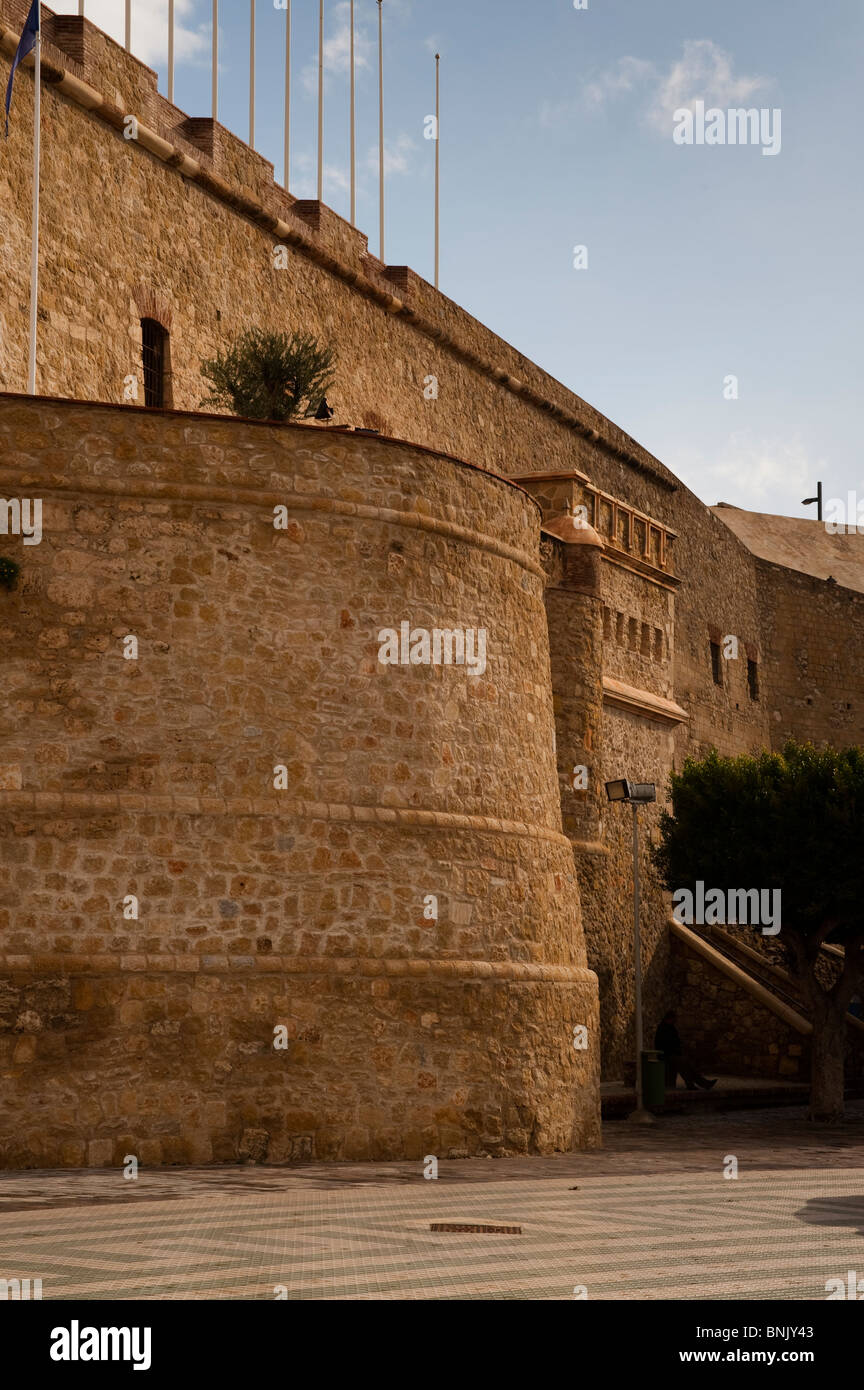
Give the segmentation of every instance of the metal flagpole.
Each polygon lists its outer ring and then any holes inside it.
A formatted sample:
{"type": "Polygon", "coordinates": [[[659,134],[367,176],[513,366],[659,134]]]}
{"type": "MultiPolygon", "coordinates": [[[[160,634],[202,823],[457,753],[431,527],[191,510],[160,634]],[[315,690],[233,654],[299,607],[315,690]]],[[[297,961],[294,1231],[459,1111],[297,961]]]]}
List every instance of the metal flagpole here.
{"type": "Polygon", "coordinates": [[[283,186],[287,190],[289,186],[290,154],[290,63],[291,41],[291,0],[287,0],[286,17],[285,79],[285,113],[284,136],[284,161],[283,186]]]}
{"type": "Polygon", "coordinates": [[[319,202],[323,202],[323,106],[324,102],[323,83],[323,69],[324,65],[323,52],[324,0],[319,0],[319,46],[318,69],[318,166],[317,197],[319,202]]]}
{"type": "Polygon", "coordinates": [[[382,0],[377,0],[378,4],[379,27],[379,222],[380,226],[379,247],[379,258],[383,264],[385,260],[385,203],[384,180],[384,97],[383,72],[383,9],[382,0]]]}
{"type": "Polygon", "coordinates": [[[125,47],[127,51],[131,51],[131,0],[126,0],[125,7],[125,47]]]}
{"type": "Polygon", "coordinates": [[[435,54],[436,70],[436,116],[435,133],[436,137],[435,154],[435,190],[434,283],[436,290],[439,286],[440,242],[440,97],[440,54],[435,54]]]}
{"type": "Polygon", "coordinates": [[[168,99],[173,105],[174,99],[174,70],[175,66],[174,51],[175,26],[174,5],[174,0],[169,0],[169,23],[168,46],[168,99]]]}
{"type": "Polygon", "coordinates": [[[211,76],[212,90],[211,102],[212,110],[212,116],[214,121],[218,119],[218,0],[212,0],[212,72],[211,76]]]}
{"type": "Polygon", "coordinates": [[[34,141],[32,231],[29,346],[28,381],[28,394],[36,395],[36,355],[39,255],[39,211],[41,136],[41,3],[37,11],[39,21],[35,45],[34,88],[34,141]]]}
{"type": "Polygon", "coordinates": [[[255,133],[255,0],[250,0],[250,83],[249,106],[249,145],[254,149],[255,133]]]}
{"type": "Polygon", "coordinates": [[[355,89],[355,7],[354,0],[350,0],[350,220],[352,225],[356,225],[356,112],[355,89]]]}
{"type": "Polygon", "coordinates": [[[84,0],[78,0],[78,12],[79,16],[84,17],[84,0]]]}

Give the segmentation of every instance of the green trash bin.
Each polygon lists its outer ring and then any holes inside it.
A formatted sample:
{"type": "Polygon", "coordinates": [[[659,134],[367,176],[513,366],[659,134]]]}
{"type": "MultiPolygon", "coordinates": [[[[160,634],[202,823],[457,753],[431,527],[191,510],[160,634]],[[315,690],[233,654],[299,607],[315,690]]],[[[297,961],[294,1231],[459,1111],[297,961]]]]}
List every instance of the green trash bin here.
{"type": "Polygon", "coordinates": [[[655,1050],[643,1050],[641,1054],[642,1074],[642,1105],[646,1108],[661,1106],[665,1103],[665,1064],[660,1053],[655,1050]]]}

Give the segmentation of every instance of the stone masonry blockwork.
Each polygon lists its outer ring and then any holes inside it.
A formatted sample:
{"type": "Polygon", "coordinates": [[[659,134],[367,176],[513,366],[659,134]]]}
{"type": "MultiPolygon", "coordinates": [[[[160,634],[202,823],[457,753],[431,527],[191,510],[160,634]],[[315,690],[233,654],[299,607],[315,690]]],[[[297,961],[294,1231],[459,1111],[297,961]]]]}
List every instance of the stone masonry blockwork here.
{"type": "Polygon", "coordinates": [[[597,1142],[597,1049],[574,1049],[575,1024],[597,1037],[596,977],[587,969],[572,848],[561,831],[537,506],[515,485],[431,452],[336,431],[8,398],[0,401],[1,486],[18,496],[38,478],[44,508],[42,544],[24,550],[20,584],[0,604],[5,679],[0,724],[4,763],[20,773],[0,796],[2,831],[0,1054],[4,1074],[0,1160],[11,1166],[44,1166],[144,1150],[172,1163],[237,1158],[246,1130],[264,1130],[269,1161],[285,1161],[300,1150],[329,1158],[421,1157],[450,1150],[544,1152],[597,1142]],[[486,630],[487,670],[471,676],[464,666],[382,666],[378,634],[406,620],[415,628],[486,630]],[[137,637],[138,659],[124,659],[126,637],[137,637]],[[287,508],[287,527],[274,528],[274,506],[287,508]],[[437,898],[437,920],[424,915],[428,894],[437,898]],[[138,901],[138,918],[123,915],[130,894],[138,901]],[[273,1048],[280,1025],[288,1046],[273,1048]]]}
{"type": "MultiPolygon", "coordinates": [[[[17,592],[0,595],[4,676],[0,792],[9,815],[3,852],[24,894],[16,913],[17,969],[34,969],[28,943],[44,943],[41,971],[72,946],[56,899],[74,850],[121,813],[130,862],[160,908],[147,927],[161,962],[199,950],[205,974],[237,959],[302,961],[312,942],[338,960],[339,921],[349,920],[359,960],[388,954],[415,903],[405,879],[389,887],[389,907],[364,896],[378,867],[356,869],[362,816],[398,818],[423,878],[432,814],[458,814],[469,844],[481,818],[565,832],[577,865],[587,966],[600,977],[602,1073],[616,1079],[633,1053],[632,883],[627,818],[604,803],[603,780],[624,775],[658,782],[659,804],[643,812],[643,940],[648,1031],[677,994],[669,959],[668,900],[650,874],[650,851],[670,769],[714,746],[727,755],[780,746],[789,735],[842,744],[864,742],[864,597],[851,589],[756,557],[734,531],[633,438],[405,266],[382,266],[362,233],[321,203],[301,202],[275,182],[270,163],[214,121],[181,112],[159,93],[156,74],[84,19],[43,8],[43,176],[37,391],[67,400],[82,445],[72,461],[54,403],[35,411],[14,396],[26,386],[33,77],[28,65],[16,77],[15,117],[0,165],[0,388],[8,425],[4,488],[46,493],[46,541],[34,550],[3,536],[0,549],[25,567],[17,592]],[[361,463],[344,484],[318,467],[338,435],[318,432],[297,454],[290,528],[268,532],[267,507],[282,500],[266,459],[225,422],[142,412],[121,404],[130,378],[142,385],[141,317],[155,316],[168,332],[166,403],[196,413],[205,389],[199,366],[247,326],[314,333],[336,346],[335,421],[413,441],[418,485],[388,471],[385,444],[342,443],[361,463]],[[500,606],[499,664],[440,708],[442,672],[391,670],[386,688],[353,664],[359,640],[371,662],[376,609],[480,614],[488,591],[500,606]],[[298,868],[332,884],[297,901],[298,922],[314,912],[315,935],[288,926],[270,870],[249,876],[226,824],[268,821],[276,803],[259,789],[275,742],[289,779],[278,814],[290,807],[314,843],[291,844],[298,868]],[[196,912],[196,895],[135,859],[148,819],[176,813],[199,818],[220,853],[218,922],[196,912]],[[537,552],[536,513],[514,489],[475,481],[430,491],[426,449],[519,481],[541,507],[546,532],[537,552]],[[585,504],[602,543],[589,584],[574,572],[559,522],[567,504],[585,504]],[[49,888],[25,860],[35,844],[23,830],[35,813],[63,830],[49,888]],[[149,654],[137,677],[105,661],[133,619],[149,654]],[[714,683],[708,642],[729,634],[742,646],[714,683]],[[104,591],[114,626],[87,627],[104,591]],[[139,141],[122,138],[126,114],[140,120],[139,141]],[[758,699],[748,690],[747,659],[758,664],[758,699]],[[255,928],[258,917],[282,922],[282,937],[255,928]],[[465,585],[456,609],[446,607],[454,576],[465,585]],[[339,740],[320,740],[327,720],[341,720],[339,740]],[[588,788],[572,789],[575,765],[588,768],[588,788]],[[501,662],[527,689],[500,685],[501,662]],[[347,571],[335,544],[354,547],[347,571]],[[399,741],[399,758],[384,756],[387,739],[399,741]],[[90,491],[71,485],[83,467],[90,491]]],[[[539,902],[574,863],[559,841],[528,838],[533,859],[506,873],[480,865],[472,849],[440,872],[472,885],[452,889],[453,917],[439,916],[439,946],[452,932],[454,959],[482,954],[469,899],[489,893],[485,932],[490,968],[512,954],[531,969],[566,955],[534,953],[559,930],[539,902]]],[[[28,0],[0,0],[0,81],[4,86],[28,0]]],[[[75,932],[105,943],[105,885],[85,895],[75,932]]],[[[121,929],[107,954],[133,974],[144,959],[121,929]]],[[[187,828],[160,823],[160,846],[192,852],[187,828]]],[[[16,1064],[27,1068],[50,1042],[23,1031],[16,1064]]],[[[74,880],[107,875],[95,849],[74,880]]]]}

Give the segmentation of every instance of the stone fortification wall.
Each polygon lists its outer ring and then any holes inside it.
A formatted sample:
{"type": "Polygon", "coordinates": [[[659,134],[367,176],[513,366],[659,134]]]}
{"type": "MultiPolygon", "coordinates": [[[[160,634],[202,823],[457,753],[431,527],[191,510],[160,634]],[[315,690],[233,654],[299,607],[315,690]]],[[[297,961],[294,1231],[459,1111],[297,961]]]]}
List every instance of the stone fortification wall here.
{"type": "Polygon", "coordinates": [[[816,743],[843,747],[864,742],[864,702],[861,689],[861,662],[864,649],[864,594],[759,559],[758,564],[761,620],[766,652],[766,687],[771,708],[770,728],[773,747],[781,747],[789,737],[806,738],[816,743]]]}
{"type": "Polygon", "coordinates": [[[268,1159],[409,1156],[460,1151],[548,1151],[597,1140],[596,1048],[574,1049],[573,1026],[583,1023],[596,1040],[596,978],[587,970],[572,849],[561,832],[536,504],[513,484],[416,447],[334,431],[7,397],[0,400],[0,492],[43,499],[41,544],[5,539],[22,568],[16,589],[0,594],[3,679],[1,720],[2,1161],[15,1166],[116,1162],[127,1152],[155,1161],[226,1160],[262,1143],[268,1159]],[[486,632],[485,665],[381,664],[381,633],[408,621],[413,629],[477,632],[486,632]]]}
{"type": "MultiPolygon", "coordinates": [[[[666,588],[639,569],[604,561],[596,592],[579,613],[566,595],[551,596],[549,610],[558,729],[558,777],[565,828],[582,862],[590,961],[604,980],[603,1053],[607,1075],[615,1075],[632,1045],[632,970],[629,941],[629,844],[626,832],[603,808],[602,781],[621,774],[655,779],[662,790],[671,767],[713,745],[727,754],[756,750],[791,734],[844,743],[864,739],[864,704],[857,650],[857,607],[821,584],[760,563],[724,523],[632,438],[405,266],[385,266],[370,254],[366,237],[321,203],[300,200],[274,182],[272,165],[216,123],[180,112],[158,92],[156,75],[78,16],[46,17],[43,74],[42,285],[40,301],[38,390],[47,395],[120,403],[131,379],[142,383],[140,319],[153,316],[169,331],[168,402],[179,409],[198,410],[204,391],[199,364],[249,325],[314,333],[334,343],[340,356],[332,402],[338,421],[382,430],[507,476],[575,474],[604,496],[597,523],[607,548],[634,547],[621,533],[627,509],[673,532],[666,588]],[[603,678],[670,700],[687,715],[671,722],[610,697],[603,678]],[[733,636],[739,642],[739,658],[724,662],[719,685],[712,671],[709,643],[733,636]],[[590,769],[588,793],[573,793],[570,776],[578,754],[590,769]],[[759,666],[759,698],[751,698],[746,661],[759,666]],[[125,139],[129,115],[138,120],[137,139],[125,139]]],[[[31,77],[26,68],[17,77],[12,129],[0,166],[0,390],[20,391],[25,384],[29,257],[31,77]]],[[[646,972],[660,1010],[671,987],[664,942],[667,905],[659,891],[645,883],[646,972]]],[[[0,0],[0,84],[4,81],[27,7],[26,0],[0,0]]],[[[645,551],[651,566],[663,569],[654,530],[645,551]]],[[[502,538],[511,519],[505,511],[488,524],[502,538]]],[[[648,844],[657,812],[644,813],[648,844]]]]}

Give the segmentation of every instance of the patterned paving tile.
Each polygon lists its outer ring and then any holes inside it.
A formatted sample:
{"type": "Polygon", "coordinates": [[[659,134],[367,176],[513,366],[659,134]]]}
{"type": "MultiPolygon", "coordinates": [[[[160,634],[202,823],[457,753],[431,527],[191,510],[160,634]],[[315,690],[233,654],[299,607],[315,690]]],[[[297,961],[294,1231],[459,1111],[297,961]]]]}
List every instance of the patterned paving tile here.
{"type": "Polygon", "coordinates": [[[7,1211],[0,1218],[0,1276],[42,1277],[44,1299],[275,1299],[277,1286],[284,1286],[288,1300],[566,1300],[583,1284],[590,1299],[825,1299],[825,1280],[864,1266],[864,1167],[757,1172],[725,1181],[718,1165],[713,1172],[582,1177],[575,1192],[570,1177],[507,1181],[311,1186],[296,1182],[265,1192],[231,1188],[217,1202],[214,1191],[159,1200],[7,1211]],[[431,1233],[428,1224],[438,1220],[522,1225],[523,1235],[431,1233]]]}

